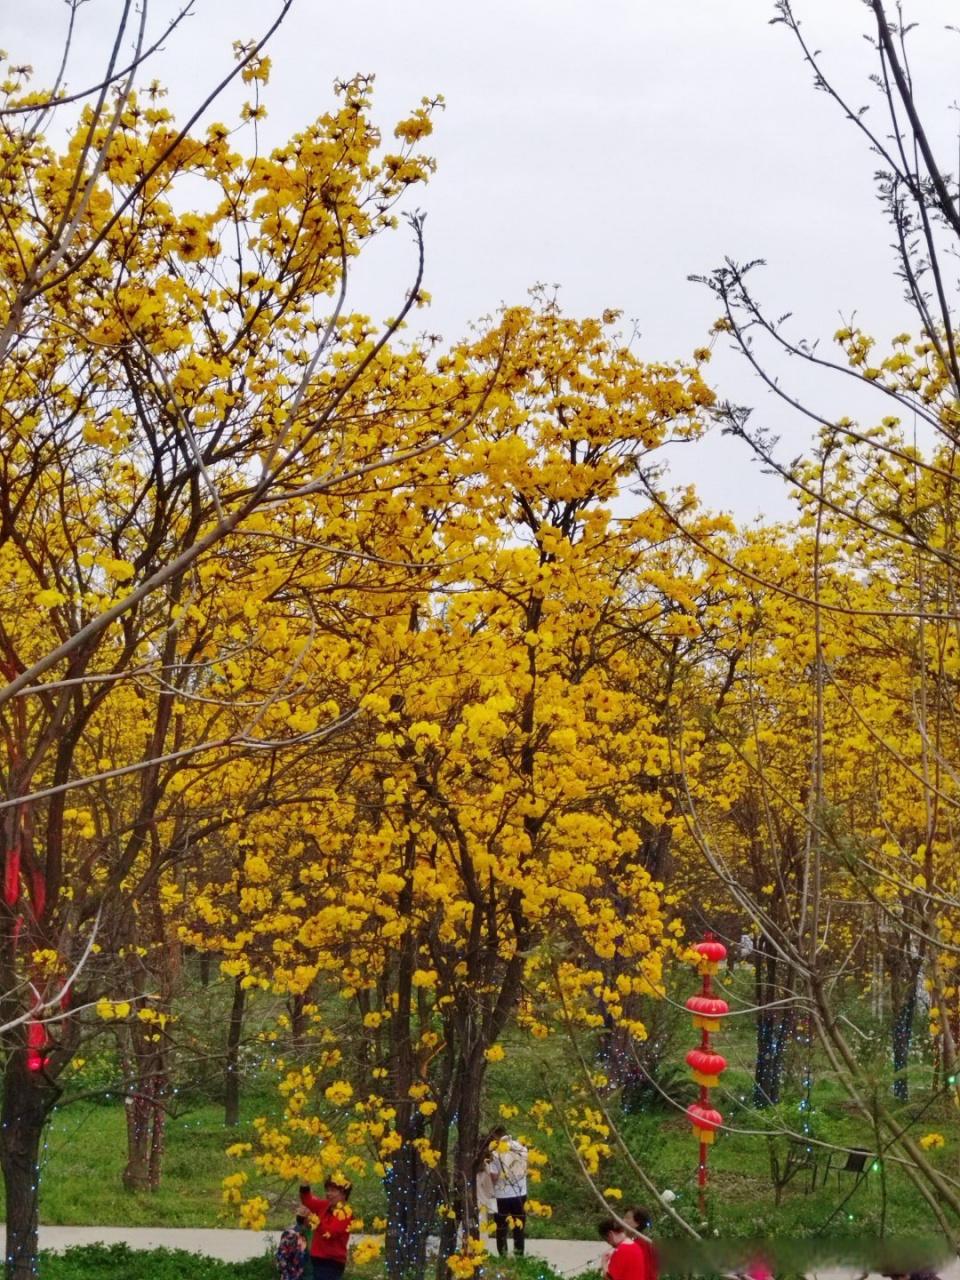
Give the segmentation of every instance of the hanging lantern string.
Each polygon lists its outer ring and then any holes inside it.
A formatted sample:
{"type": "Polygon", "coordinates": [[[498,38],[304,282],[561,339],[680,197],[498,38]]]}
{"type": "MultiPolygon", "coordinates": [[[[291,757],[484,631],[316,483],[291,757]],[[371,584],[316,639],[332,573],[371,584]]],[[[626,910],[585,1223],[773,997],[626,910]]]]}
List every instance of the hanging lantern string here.
{"type": "Polygon", "coordinates": [[[688,1000],[686,1007],[693,1016],[694,1027],[702,1032],[700,1046],[691,1050],[685,1058],[700,1089],[699,1100],[687,1107],[687,1115],[699,1145],[698,1179],[701,1216],[706,1215],[707,1154],[723,1121],[723,1115],[710,1104],[710,1090],[718,1085],[720,1075],[727,1065],[725,1058],[712,1050],[710,1037],[720,1027],[720,1019],[729,1013],[727,1002],[712,994],[712,977],[728,954],[725,945],[708,934],[705,940],[692,946],[702,983],[701,992],[688,1000]]]}

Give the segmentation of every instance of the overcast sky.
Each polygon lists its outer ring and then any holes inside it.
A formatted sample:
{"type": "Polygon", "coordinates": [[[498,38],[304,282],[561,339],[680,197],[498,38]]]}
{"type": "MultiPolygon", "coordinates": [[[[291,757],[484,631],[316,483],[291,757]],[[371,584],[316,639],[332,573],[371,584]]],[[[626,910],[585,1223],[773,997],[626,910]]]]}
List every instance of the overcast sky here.
{"type": "MultiPolygon", "coordinates": [[[[430,142],[439,173],[416,197],[427,218],[429,327],[452,340],[463,334],[470,320],[524,298],[534,282],[558,283],[567,312],[586,315],[617,307],[638,324],[644,357],[679,359],[704,342],[717,305],[686,277],[721,264],[725,256],[769,261],[760,289],[774,313],[794,312],[796,332],[827,338],[853,310],[879,339],[908,326],[892,276],[889,232],[872,192],[875,158],[826,96],[815,92],[792,35],[771,24],[773,0],[361,0],[297,0],[269,50],[275,70],[266,93],[268,143],[279,142],[332,104],[331,82],[359,71],[376,73],[375,116],[385,133],[425,95],[443,94],[448,105],[430,142]]],[[[261,34],[277,10],[276,0],[196,0],[193,15],[150,71],[169,85],[171,106],[183,115],[230,65],[232,40],[261,34]]],[[[673,457],[674,477],[695,482],[707,503],[749,517],[786,511],[777,483],[760,476],[740,446],[719,437],[673,457]]],[[[861,0],[794,0],[810,40],[853,103],[877,101],[866,79],[874,66],[865,40],[870,13],[861,0]]],[[[953,128],[960,37],[944,29],[956,16],[956,0],[914,0],[909,12],[923,22],[915,53],[925,94],[945,130],[953,128]]],[[[68,12],[64,0],[4,1],[0,41],[17,60],[31,62],[47,80],[68,12]]],[[[353,305],[380,317],[394,313],[413,267],[409,236],[403,231],[372,248],[356,283],[353,305]]],[[[805,432],[733,358],[718,358],[709,371],[719,394],[757,405],[757,416],[780,430],[791,457],[802,449],[805,432]]],[[[80,31],[69,79],[73,89],[102,68],[120,0],[87,0],[78,13],[80,31]]],[[[805,380],[804,391],[835,414],[844,411],[843,395],[805,380]]],[[[153,30],[176,9],[169,0],[150,0],[153,30]]]]}

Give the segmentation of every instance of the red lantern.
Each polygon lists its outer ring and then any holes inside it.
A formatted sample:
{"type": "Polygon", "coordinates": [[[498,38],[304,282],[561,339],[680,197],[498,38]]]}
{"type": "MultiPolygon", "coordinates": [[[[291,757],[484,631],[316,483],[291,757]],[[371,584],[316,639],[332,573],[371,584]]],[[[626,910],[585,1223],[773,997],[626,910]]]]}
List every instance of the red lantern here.
{"type": "Polygon", "coordinates": [[[708,940],[694,945],[693,949],[702,958],[699,966],[701,973],[716,973],[720,963],[726,958],[727,950],[723,944],[715,940],[708,940]]]}
{"type": "Polygon", "coordinates": [[[697,1047],[686,1054],[686,1062],[692,1069],[695,1082],[706,1088],[713,1088],[719,1083],[718,1078],[721,1072],[725,1070],[727,1066],[726,1060],[722,1055],[697,1047]]]}
{"type": "Polygon", "coordinates": [[[697,967],[702,980],[701,992],[687,1000],[686,1007],[693,1015],[694,1024],[701,1032],[701,1044],[686,1055],[686,1060],[700,1089],[700,1099],[686,1110],[700,1147],[698,1179],[701,1215],[706,1213],[705,1194],[707,1175],[707,1151],[722,1120],[721,1114],[709,1105],[709,1090],[718,1084],[720,1075],[727,1065],[722,1055],[712,1052],[710,1034],[719,1029],[719,1020],[730,1012],[726,1002],[714,996],[711,987],[711,978],[727,955],[727,948],[708,934],[706,939],[691,948],[697,957],[697,967]]]}
{"type": "Polygon", "coordinates": [[[714,1032],[720,1029],[720,1019],[730,1011],[727,1002],[717,997],[698,995],[689,997],[686,1003],[686,1008],[694,1015],[693,1024],[695,1028],[706,1031],[714,1032]]]}
{"type": "Polygon", "coordinates": [[[699,1103],[694,1103],[689,1106],[686,1113],[693,1127],[694,1134],[701,1143],[709,1145],[713,1143],[717,1129],[722,1125],[723,1117],[721,1113],[715,1109],[699,1103]]]}

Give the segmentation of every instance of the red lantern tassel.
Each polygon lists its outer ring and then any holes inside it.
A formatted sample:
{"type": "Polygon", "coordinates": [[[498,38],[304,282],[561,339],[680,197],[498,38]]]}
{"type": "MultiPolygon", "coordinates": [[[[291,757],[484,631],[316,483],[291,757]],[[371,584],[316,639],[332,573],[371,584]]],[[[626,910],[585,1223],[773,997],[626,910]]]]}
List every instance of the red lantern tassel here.
{"type": "Polygon", "coordinates": [[[42,1023],[35,1021],[31,1021],[28,1026],[28,1070],[33,1071],[38,1071],[50,1061],[44,1057],[42,1051],[46,1041],[46,1032],[42,1023]]]}

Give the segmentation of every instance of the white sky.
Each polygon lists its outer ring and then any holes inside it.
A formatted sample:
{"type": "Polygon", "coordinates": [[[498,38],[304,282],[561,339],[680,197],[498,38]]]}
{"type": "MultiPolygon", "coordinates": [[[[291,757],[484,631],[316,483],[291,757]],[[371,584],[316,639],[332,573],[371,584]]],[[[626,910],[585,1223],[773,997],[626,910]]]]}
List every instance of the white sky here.
{"type": "MultiPolygon", "coordinates": [[[[332,82],[358,71],[376,73],[375,117],[385,133],[424,96],[442,93],[448,103],[430,142],[439,173],[415,200],[427,213],[427,287],[435,299],[424,326],[454,340],[472,319],[524,298],[535,282],[561,283],[563,306],[572,315],[618,308],[641,329],[640,353],[652,359],[681,358],[703,343],[717,308],[704,289],[686,281],[731,257],[768,259],[760,290],[773,313],[794,312],[796,333],[827,339],[853,310],[878,340],[910,326],[891,272],[890,234],[871,188],[876,159],[826,96],[818,93],[786,28],[771,25],[773,0],[364,0],[350,4],[299,0],[269,50],[273,62],[265,140],[272,146],[330,106],[332,82]]],[[[148,72],[171,87],[169,104],[183,116],[231,65],[233,40],[261,34],[277,10],[276,0],[196,0],[195,12],[148,72]]],[[[695,482],[706,502],[748,518],[787,510],[778,483],[761,476],[741,445],[713,438],[673,457],[674,479],[695,482]]],[[[795,0],[806,33],[854,104],[878,101],[867,81],[872,54],[862,37],[870,17],[861,0],[795,0]]],[[[914,0],[907,13],[923,21],[915,59],[951,155],[960,37],[944,29],[956,17],[956,0],[914,0]]],[[[67,15],[65,0],[4,0],[0,44],[48,80],[67,15]]],[[[373,246],[357,279],[352,305],[380,317],[394,313],[414,265],[408,232],[373,246]]],[[[709,370],[720,395],[756,405],[758,418],[780,430],[787,456],[801,452],[807,434],[733,357],[718,358],[709,370]]],[[[69,82],[75,89],[104,66],[120,0],[87,0],[79,12],[80,34],[69,82]]],[[[835,414],[849,409],[847,394],[804,379],[806,393],[835,414]]],[[[176,7],[170,0],[150,0],[150,26],[156,31],[176,7]]],[[[224,104],[213,118],[231,119],[224,104]]]]}

